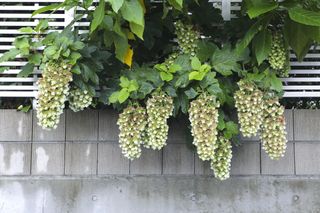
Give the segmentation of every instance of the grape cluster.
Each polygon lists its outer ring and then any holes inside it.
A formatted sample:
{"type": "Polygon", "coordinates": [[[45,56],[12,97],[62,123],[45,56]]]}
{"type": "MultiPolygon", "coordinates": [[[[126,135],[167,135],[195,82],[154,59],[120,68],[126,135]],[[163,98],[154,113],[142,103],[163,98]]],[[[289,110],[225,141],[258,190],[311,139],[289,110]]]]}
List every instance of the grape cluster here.
{"type": "Polygon", "coordinates": [[[273,35],[272,45],[270,54],[269,55],[269,61],[271,68],[272,68],[277,71],[279,76],[282,77],[287,77],[289,74],[290,69],[290,65],[289,52],[285,46],[283,35],[279,32],[275,32],[273,35]]]}
{"type": "Polygon", "coordinates": [[[219,137],[218,141],[217,142],[217,147],[215,155],[215,157],[211,162],[211,168],[214,172],[215,177],[219,179],[220,180],[225,180],[229,178],[230,177],[230,173],[232,154],[232,147],[231,142],[223,137],[219,137]]]}
{"type": "Polygon", "coordinates": [[[147,123],[147,116],[145,108],[138,106],[130,106],[126,108],[119,116],[117,123],[119,126],[120,133],[119,136],[119,141],[120,147],[124,156],[131,160],[141,157],[141,146],[143,138],[142,139],[147,123]]]}
{"type": "Polygon", "coordinates": [[[191,123],[191,132],[194,138],[193,144],[197,147],[197,152],[201,160],[210,160],[214,159],[215,152],[216,146],[217,135],[218,113],[219,102],[216,101],[216,97],[204,93],[196,99],[191,102],[189,110],[189,119],[191,123]]]}
{"type": "Polygon", "coordinates": [[[42,74],[42,78],[38,80],[39,92],[37,99],[37,107],[36,105],[37,113],[38,123],[42,128],[47,129],[56,129],[59,122],[60,116],[63,112],[65,106],[65,102],[68,96],[69,92],[69,84],[72,80],[71,66],[66,64],[62,62],[52,62],[47,63],[44,70],[42,74]]]}
{"type": "Polygon", "coordinates": [[[197,43],[200,37],[200,34],[196,31],[192,25],[184,25],[181,21],[177,21],[175,24],[175,32],[177,36],[178,43],[182,53],[186,54],[190,54],[193,56],[195,56],[197,48],[197,43]]]}
{"type": "Polygon", "coordinates": [[[68,98],[69,100],[69,108],[75,112],[81,111],[88,107],[92,104],[93,98],[86,89],[84,91],[78,88],[76,88],[71,90],[68,98]]]}
{"type": "Polygon", "coordinates": [[[169,127],[167,123],[167,119],[172,115],[173,111],[173,99],[164,93],[160,93],[154,95],[148,99],[146,106],[148,118],[148,122],[146,132],[147,136],[147,140],[145,142],[144,147],[151,148],[155,150],[159,150],[165,146],[167,140],[169,127]]]}
{"type": "Polygon", "coordinates": [[[262,146],[271,159],[278,159],[284,155],[286,148],[287,141],[286,136],[284,111],[284,107],[280,105],[278,98],[269,98],[265,100],[264,117],[261,130],[261,135],[260,135],[262,142],[262,146]]]}
{"type": "Polygon", "coordinates": [[[260,128],[262,122],[263,114],[263,93],[252,83],[241,80],[238,82],[239,90],[235,92],[234,99],[235,97],[235,105],[237,109],[238,117],[240,126],[240,130],[244,137],[248,137],[255,136],[260,128]]]}

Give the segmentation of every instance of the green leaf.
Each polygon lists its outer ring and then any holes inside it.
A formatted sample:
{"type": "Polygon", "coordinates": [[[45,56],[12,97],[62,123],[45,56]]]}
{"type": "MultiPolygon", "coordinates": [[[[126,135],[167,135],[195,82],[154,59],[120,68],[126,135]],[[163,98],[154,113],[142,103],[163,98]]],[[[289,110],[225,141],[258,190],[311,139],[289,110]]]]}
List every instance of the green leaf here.
{"type": "Polygon", "coordinates": [[[18,30],[22,33],[29,34],[30,34],[34,32],[32,28],[30,27],[23,27],[18,30]]]}
{"type": "Polygon", "coordinates": [[[136,80],[131,80],[130,83],[129,88],[128,86],[128,91],[131,92],[137,91],[139,88],[139,86],[136,80]]]}
{"type": "Polygon", "coordinates": [[[198,96],[198,92],[196,91],[192,88],[188,89],[190,90],[185,91],[186,96],[187,94],[188,99],[193,99],[198,96]]]}
{"type": "Polygon", "coordinates": [[[72,44],[70,48],[73,50],[80,50],[84,48],[85,46],[85,44],[84,43],[80,41],[77,41],[73,43],[72,44]]]}
{"type": "Polygon", "coordinates": [[[151,93],[154,89],[153,85],[147,82],[142,82],[140,88],[139,87],[139,92],[140,92],[145,96],[151,93]]]}
{"type": "Polygon", "coordinates": [[[285,23],[284,30],[284,34],[286,39],[288,43],[295,53],[299,61],[302,61],[305,56],[309,50],[313,42],[312,37],[316,31],[314,31],[314,27],[300,24],[289,19],[287,19],[285,23]]]}
{"type": "Polygon", "coordinates": [[[118,101],[119,95],[120,92],[118,91],[113,93],[112,93],[110,97],[109,98],[109,102],[112,103],[116,103],[118,101]]]}
{"type": "Polygon", "coordinates": [[[45,30],[49,27],[49,24],[47,19],[41,19],[35,28],[35,31],[40,32],[44,31],[45,30]]]}
{"type": "Polygon", "coordinates": [[[183,0],[168,0],[168,1],[174,8],[178,10],[182,10],[183,6],[183,0]]]}
{"type": "Polygon", "coordinates": [[[123,89],[121,90],[120,90],[118,98],[118,100],[120,104],[123,103],[129,98],[130,94],[127,89],[123,89]]]}
{"type": "Polygon", "coordinates": [[[93,2],[93,0],[84,0],[83,2],[84,8],[88,9],[92,4],[93,2]]]}
{"type": "Polygon", "coordinates": [[[203,73],[196,71],[192,71],[194,72],[189,73],[189,80],[196,80],[201,81],[202,80],[204,76],[203,73]]]}
{"type": "Polygon", "coordinates": [[[144,26],[136,24],[137,23],[132,22],[131,21],[129,25],[131,30],[135,35],[136,35],[142,40],[144,40],[143,36],[144,32],[144,26]]]}
{"type": "Polygon", "coordinates": [[[115,35],[114,38],[114,42],[116,50],[115,49],[116,57],[116,58],[120,60],[122,62],[124,62],[127,51],[130,47],[127,39],[122,37],[118,35],[115,35]]]}
{"type": "Polygon", "coordinates": [[[28,59],[29,62],[34,64],[36,65],[40,65],[41,63],[42,58],[42,54],[38,53],[34,53],[36,54],[32,54],[28,59]]]}
{"type": "Polygon", "coordinates": [[[17,49],[22,49],[31,47],[30,46],[29,41],[27,37],[17,37],[14,42],[14,44],[17,49]]]}
{"type": "Polygon", "coordinates": [[[50,46],[44,49],[44,55],[49,58],[50,58],[54,55],[55,55],[58,50],[56,46],[50,46]]]}
{"type": "Polygon", "coordinates": [[[18,77],[28,77],[34,70],[34,66],[35,68],[34,64],[28,63],[22,68],[22,69],[18,75],[18,77]]]}
{"type": "Polygon", "coordinates": [[[224,119],[224,115],[221,113],[219,113],[218,122],[218,127],[217,125],[218,130],[222,131],[223,130],[225,129],[226,125],[224,119]]]}
{"type": "Polygon", "coordinates": [[[188,86],[189,82],[189,75],[190,74],[186,73],[180,76],[179,77],[175,83],[175,87],[178,88],[184,88],[188,86]]]}
{"type": "Polygon", "coordinates": [[[258,64],[259,65],[266,59],[267,59],[269,54],[271,50],[272,42],[272,35],[269,30],[265,29],[257,34],[257,35],[253,41],[253,46],[255,54],[258,64]]]}
{"type": "Polygon", "coordinates": [[[71,71],[73,73],[78,75],[81,74],[81,70],[79,66],[80,65],[77,65],[73,66],[73,67],[71,71]]]}
{"type": "Polygon", "coordinates": [[[193,57],[191,60],[191,65],[193,70],[200,70],[201,64],[200,60],[196,57],[193,57]]]}
{"type": "Polygon", "coordinates": [[[130,81],[127,77],[121,76],[120,79],[120,84],[119,85],[123,88],[128,88],[130,85],[130,81]]]}
{"type": "Polygon", "coordinates": [[[237,44],[236,49],[238,53],[239,53],[243,52],[246,48],[251,42],[255,35],[259,32],[261,25],[262,24],[258,21],[254,24],[253,24],[247,32],[244,38],[237,44]]]}
{"type": "Polygon", "coordinates": [[[93,19],[91,23],[90,30],[90,32],[93,32],[102,22],[104,18],[105,14],[105,0],[100,0],[99,3],[98,7],[95,10],[93,14],[93,19]]]}
{"type": "Polygon", "coordinates": [[[165,72],[160,72],[160,76],[163,81],[167,81],[168,82],[172,80],[173,78],[173,74],[165,72]]]}
{"type": "Polygon", "coordinates": [[[82,57],[80,53],[78,52],[71,52],[70,58],[69,59],[69,63],[72,65],[76,64],[79,58],[80,59],[82,57]]]}
{"type": "Polygon", "coordinates": [[[171,73],[176,73],[176,72],[181,70],[181,66],[177,64],[172,64],[169,68],[168,72],[169,71],[171,73]]]}
{"type": "Polygon", "coordinates": [[[142,6],[138,0],[133,0],[129,1],[124,1],[123,5],[120,10],[121,10],[121,13],[124,19],[131,23],[131,22],[141,26],[144,27],[144,12],[142,6]]]}
{"type": "Polygon", "coordinates": [[[25,113],[29,112],[31,108],[31,105],[25,105],[27,106],[20,105],[17,110],[25,113]]]}
{"type": "Polygon", "coordinates": [[[214,44],[210,42],[201,41],[198,43],[198,47],[197,56],[198,57],[200,61],[207,61],[212,56],[214,52],[217,48],[218,47],[214,44]]]}
{"type": "Polygon", "coordinates": [[[217,83],[215,83],[211,85],[207,88],[207,91],[212,95],[217,95],[218,93],[222,93],[222,91],[219,84],[217,83]]]}
{"type": "Polygon", "coordinates": [[[272,74],[271,77],[270,81],[271,85],[271,89],[272,89],[278,92],[282,92],[283,90],[283,85],[281,80],[274,74],[272,74]]]}
{"type": "Polygon", "coordinates": [[[118,13],[119,10],[122,6],[124,2],[124,0],[107,0],[111,5],[114,12],[118,13]]]}
{"type": "Polygon", "coordinates": [[[248,14],[251,19],[259,16],[263,14],[273,10],[277,8],[278,7],[278,3],[274,1],[258,0],[253,0],[251,1],[247,1],[247,12],[248,14]],[[248,3],[249,2],[251,3],[248,3]]]}
{"type": "Polygon", "coordinates": [[[37,10],[32,13],[32,16],[36,16],[35,15],[43,13],[48,11],[55,10],[63,6],[63,4],[50,4],[50,5],[43,7],[37,10]]]}
{"type": "Polygon", "coordinates": [[[289,16],[292,20],[301,24],[313,26],[320,26],[320,13],[318,12],[317,12],[306,10],[300,7],[289,8],[289,16]]]}
{"type": "Polygon", "coordinates": [[[239,57],[236,51],[232,50],[230,47],[226,46],[224,46],[223,49],[217,49],[213,55],[211,59],[211,63],[214,69],[218,72],[224,76],[228,76],[232,74],[232,71],[236,71],[238,66],[237,62],[239,59],[239,57]]]}
{"type": "Polygon", "coordinates": [[[20,52],[18,49],[13,48],[3,54],[0,58],[0,63],[8,61],[16,58],[17,54],[18,56],[20,52]]]}

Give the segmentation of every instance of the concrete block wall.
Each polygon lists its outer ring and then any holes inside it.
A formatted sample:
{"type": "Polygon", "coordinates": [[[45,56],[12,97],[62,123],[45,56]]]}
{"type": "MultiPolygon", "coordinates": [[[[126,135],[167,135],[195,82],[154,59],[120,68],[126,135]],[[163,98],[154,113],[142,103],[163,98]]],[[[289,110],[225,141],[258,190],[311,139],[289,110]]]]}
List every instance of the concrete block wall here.
{"type": "MultiPolygon", "coordinates": [[[[79,113],[75,113],[68,110],[62,117],[59,127],[52,131],[43,130],[37,125],[36,112],[24,113],[13,110],[0,110],[0,175],[71,176],[135,175],[212,175],[208,164],[200,161],[194,151],[187,146],[186,138],[187,125],[178,121],[171,124],[168,144],[163,150],[159,151],[144,149],[141,158],[133,161],[128,160],[122,156],[118,143],[118,128],[116,124],[118,114],[112,110],[87,110],[79,113]]],[[[320,160],[318,156],[320,152],[320,110],[286,110],[286,118],[289,143],[285,157],[278,161],[270,160],[262,149],[258,138],[245,138],[241,137],[242,145],[238,147],[234,147],[231,174],[235,176],[252,175],[320,175],[320,160]]]]}
{"type": "Polygon", "coordinates": [[[59,212],[81,213],[88,212],[98,213],[111,212],[131,213],[154,212],[164,213],[177,212],[288,212],[320,212],[320,110],[286,110],[286,118],[289,143],[285,157],[278,161],[271,161],[261,148],[258,138],[241,138],[242,146],[234,147],[232,163],[231,178],[225,182],[218,181],[213,178],[209,163],[202,162],[187,144],[188,137],[185,131],[189,131],[183,122],[178,120],[170,125],[168,144],[161,152],[144,149],[140,159],[131,162],[122,156],[118,141],[117,113],[111,110],[87,110],[79,113],[65,112],[57,129],[52,131],[42,130],[37,124],[35,112],[24,113],[13,110],[0,110],[0,213],[59,212]]]}

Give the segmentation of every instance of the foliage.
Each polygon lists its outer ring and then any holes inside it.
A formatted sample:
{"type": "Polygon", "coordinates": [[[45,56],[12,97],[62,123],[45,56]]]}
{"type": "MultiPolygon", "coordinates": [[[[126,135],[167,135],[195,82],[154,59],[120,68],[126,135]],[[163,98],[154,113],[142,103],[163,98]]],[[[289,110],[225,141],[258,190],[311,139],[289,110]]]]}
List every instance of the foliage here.
{"type": "MultiPolygon", "coordinates": [[[[214,9],[209,1],[185,0],[168,0],[160,4],[145,0],[101,0],[97,2],[90,0],[66,0],[61,3],[48,5],[35,11],[33,15],[60,9],[72,9],[81,8],[81,13],[76,14],[72,23],[60,33],[53,27],[49,27],[48,21],[43,20],[34,28],[27,27],[20,30],[24,34],[17,37],[13,43],[15,47],[0,57],[0,62],[11,60],[19,55],[26,58],[28,62],[19,75],[28,77],[37,66],[44,71],[43,81],[47,86],[43,91],[49,91],[51,79],[46,79],[46,76],[60,76],[53,72],[46,75],[46,69],[60,70],[59,65],[67,66],[60,72],[71,77],[57,91],[67,91],[59,96],[60,105],[51,114],[58,115],[64,107],[65,102],[68,98],[70,107],[78,111],[97,101],[110,105],[122,112],[118,121],[120,128],[120,145],[126,157],[134,159],[140,156],[142,145],[156,149],[162,148],[166,143],[168,132],[167,119],[172,115],[189,114],[194,142],[202,160],[210,160],[218,178],[223,179],[228,178],[231,156],[231,142],[237,142],[239,131],[237,123],[240,123],[240,130],[245,137],[255,135],[261,127],[264,132],[262,137],[271,150],[269,153],[272,158],[277,158],[284,153],[274,154],[276,139],[268,142],[268,135],[284,134],[283,123],[278,123],[277,129],[270,128],[268,121],[283,117],[283,111],[277,110],[277,118],[270,116],[263,121],[265,105],[270,95],[277,100],[284,93],[280,77],[287,75],[289,68],[289,49],[293,50],[299,60],[303,59],[312,45],[320,41],[320,6],[317,0],[286,0],[281,2],[270,0],[244,0],[239,18],[224,22],[218,9],[214,9]],[[78,28],[72,24],[85,17],[91,22],[87,33],[79,35],[78,28]],[[239,122],[233,115],[237,107],[239,122]],[[157,138],[156,131],[161,131],[161,137],[157,138]],[[91,100],[95,96],[98,100],[91,100]],[[71,87],[72,93],[68,94],[71,87]]],[[[58,120],[57,115],[50,125],[40,122],[43,127],[55,127],[58,120]]],[[[52,97],[46,104],[55,102],[55,93],[51,93],[52,97]]]]}

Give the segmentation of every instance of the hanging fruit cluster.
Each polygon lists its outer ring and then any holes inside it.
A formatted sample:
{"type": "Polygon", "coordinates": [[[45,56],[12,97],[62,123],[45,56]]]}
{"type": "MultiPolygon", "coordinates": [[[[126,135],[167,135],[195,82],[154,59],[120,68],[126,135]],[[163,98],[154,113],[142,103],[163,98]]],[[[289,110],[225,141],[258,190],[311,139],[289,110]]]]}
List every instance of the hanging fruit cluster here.
{"type": "Polygon", "coordinates": [[[240,126],[240,130],[244,137],[250,137],[256,135],[261,125],[263,116],[263,93],[259,90],[255,84],[241,80],[238,82],[239,90],[235,92],[234,99],[235,97],[235,105],[237,109],[239,122],[240,126]]]}
{"type": "Polygon", "coordinates": [[[128,106],[119,116],[118,123],[120,132],[119,137],[119,141],[120,147],[124,156],[131,160],[141,157],[141,146],[143,143],[143,134],[145,130],[147,123],[147,116],[145,108],[138,106],[128,106]]]}
{"type": "Polygon", "coordinates": [[[284,107],[280,105],[278,98],[267,98],[264,102],[264,116],[262,124],[261,133],[262,148],[264,149],[271,159],[278,159],[281,157],[283,157],[286,150],[287,142],[286,136],[286,132],[285,128],[286,128],[284,113],[284,107]]]}
{"type": "Polygon", "coordinates": [[[37,100],[37,116],[39,125],[46,129],[56,129],[59,122],[60,116],[63,112],[66,100],[69,94],[69,84],[72,80],[71,66],[67,65],[62,62],[57,62],[53,61],[47,63],[43,72],[42,77],[38,82],[39,90],[39,94],[37,100]]]}
{"type": "Polygon", "coordinates": [[[189,110],[189,119],[191,123],[191,131],[194,138],[193,144],[197,147],[197,152],[201,160],[210,160],[214,159],[215,154],[215,150],[217,147],[216,140],[217,142],[217,136],[218,112],[219,102],[216,101],[216,97],[204,93],[196,99],[191,102],[189,110]]]}
{"type": "Polygon", "coordinates": [[[81,111],[88,107],[92,104],[93,98],[86,89],[84,91],[78,88],[75,88],[71,90],[68,98],[69,102],[69,108],[75,112],[81,111]]]}
{"type": "Polygon", "coordinates": [[[271,51],[269,55],[269,63],[271,68],[277,71],[278,75],[281,77],[287,77],[289,76],[290,66],[289,61],[290,63],[289,55],[289,51],[286,47],[284,39],[282,33],[277,31],[278,32],[274,32],[273,36],[272,41],[271,51]]]}
{"type": "Polygon", "coordinates": [[[175,26],[178,44],[181,50],[181,52],[186,54],[190,54],[193,56],[195,56],[197,48],[197,43],[200,37],[200,35],[195,29],[194,31],[194,26],[190,25],[184,25],[181,21],[177,21],[175,24],[175,26]]]}
{"type": "Polygon", "coordinates": [[[172,115],[173,111],[173,99],[165,94],[166,93],[161,92],[160,94],[155,94],[147,100],[146,108],[148,117],[148,122],[146,130],[146,137],[147,139],[144,144],[145,147],[154,149],[155,150],[159,150],[163,148],[166,144],[168,133],[169,127],[167,123],[167,119],[172,115]]]}
{"type": "Polygon", "coordinates": [[[232,146],[230,141],[225,138],[221,136],[218,139],[217,143],[217,147],[214,159],[211,162],[211,168],[214,172],[215,177],[219,179],[220,180],[225,180],[229,178],[230,176],[231,163],[232,155],[232,146]]]}

